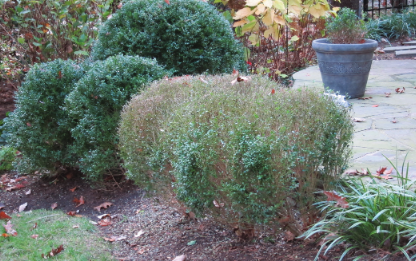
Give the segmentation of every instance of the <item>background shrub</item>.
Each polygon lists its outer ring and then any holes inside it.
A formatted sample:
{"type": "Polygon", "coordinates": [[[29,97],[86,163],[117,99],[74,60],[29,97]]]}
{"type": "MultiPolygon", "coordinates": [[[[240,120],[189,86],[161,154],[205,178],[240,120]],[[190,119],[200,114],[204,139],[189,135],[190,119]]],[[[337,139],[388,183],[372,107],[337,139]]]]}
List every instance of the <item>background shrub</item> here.
{"type": "Polygon", "coordinates": [[[368,30],[367,37],[375,40],[380,41],[382,37],[389,39],[398,39],[402,37],[410,37],[415,35],[416,29],[416,14],[408,9],[406,12],[400,13],[393,13],[390,15],[384,15],[377,19],[373,19],[369,20],[366,24],[367,30],[368,30]]]}
{"type": "Polygon", "coordinates": [[[112,4],[118,4],[119,0],[84,0],[60,1],[41,0],[35,1],[26,0],[16,1],[8,1],[0,0],[0,22],[4,31],[1,37],[20,53],[24,53],[24,55],[18,56],[13,55],[23,64],[41,62],[59,58],[64,59],[73,59],[84,55],[88,55],[91,44],[98,34],[97,29],[102,22],[113,12],[113,8],[112,4]]]}
{"type": "Polygon", "coordinates": [[[250,81],[230,84],[236,76],[212,76],[206,78],[190,77],[156,82],[140,95],[133,98],[123,111],[120,129],[120,148],[129,177],[141,185],[145,185],[165,195],[174,195],[195,213],[210,212],[229,222],[252,223],[265,223],[282,215],[282,209],[286,208],[286,198],[291,197],[302,211],[311,211],[317,187],[330,188],[330,182],[340,174],[347,164],[353,128],[348,109],[339,107],[322,95],[309,90],[273,90],[277,84],[257,76],[250,81]],[[220,207],[215,207],[214,200],[220,207]]]}
{"type": "Polygon", "coordinates": [[[155,62],[155,60],[134,56],[129,56],[117,55],[104,60],[90,64],[90,69],[82,79],[77,83],[75,88],[67,97],[65,101],[67,111],[76,124],[71,130],[71,134],[74,141],[73,150],[79,158],[79,166],[81,171],[90,179],[97,179],[108,170],[115,169],[119,169],[120,162],[117,149],[118,140],[116,131],[122,107],[131,97],[139,91],[148,83],[170,74],[155,62]]]}
{"type": "Polygon", "coordinates": [[[117,11],[110,20],[104,23],[99,32],[98,40],[93,49],[93,58],[100,60],[119,53],[155,58],[160,64],[164,65],[169,69],[173,69],[177,75],[202,73],[206,71],[212,74],[219,73],[231,73],[234,67],[243,69],[245,64],[243,50],[239,43],[234,38],[231,26],[215,8],[207,3],[197,0],[172,0],[169,5],[162,1],[152,0],[135,0],[126,3],[121,10],[117,11]]]}
{"type": "Polygon", "coordinates": [[[71,135],[70,130],[75,126],[75,122],[69,117],[67,111],[62,109],[66,95],[72,91],[76,82],[83,76],[85,72],[83,67],[70,60],[63,61],[59,59],[48,63],[37,64],[27,73],[25,81],[19,89],[16,95],[16,109],[8,118],[3,129],[10,134],[8,138],[8,144],[22,153],[23,157],[20,163],[27,162],[31,162],[31,164],[18,164],[18,171],[24,173],[40,169],[45,169],[54,173],[60,166],[73,166],[77,159],[71,147],[74,140],[71,135]]]}

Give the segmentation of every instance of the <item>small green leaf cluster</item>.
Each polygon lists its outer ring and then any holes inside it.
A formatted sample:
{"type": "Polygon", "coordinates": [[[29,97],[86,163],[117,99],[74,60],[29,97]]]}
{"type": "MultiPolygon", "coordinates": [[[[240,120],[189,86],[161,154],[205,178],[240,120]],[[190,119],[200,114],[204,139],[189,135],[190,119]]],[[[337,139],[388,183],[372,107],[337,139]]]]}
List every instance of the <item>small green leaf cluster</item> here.
{"type": "Polygon", "coordinates": [[[231,73],[235,69],[245,69],[244,54],[241,44],[235,39],[229,22],[212,6],[200,0],[171,0],[170,4],[155,0],[134,0],[124,4],[122,8],[115,13],[112,18],[105,22],[99,31],[98,40],[93,47],[92,55],[94,59],[101,60],[119,53],[154,58],[168,69],[173,69],[176,75],[197,74],[207,72],[211,74],[222,73],[231,73]]]}
{"type": "Polygon", "coordinates": [[[12,168],[12,164],[16,156],[16,152],[18,152],[13,148],[6,146],[4,146],[0,148],[0,171],[4,171],[11,170],[12,168]]]}
{"type": "Polygon", "coordinates": [[[416,194],[414,188],[416,181],[409,179],[409,164],[404,174],[405,167],[403,163],[401,171],[392,164],[397,174],[397,183],[378,180],[371,176],[373,180],[359,180],[355,179],[344,180],[339,187],[337,194],[348,202],[348,208],[337,207],[332,200],[315,203],[324,213],[324,217],[301,236],[307,238],[317,234],[322,235],[323,243],[315,259],[318,260],[320,253],[326,248],[324,255],[338,245],[344,244],[348,246],[340,257],[340,261],[352,250],[369,250],[381,249],[392,254],[400,253],[404,255],[403,260],[415,260],[416,255],[409,256],[416,244],[416,194]]]}
{"type": "Polygon", "coordinates": [[[172,195],[197,214],[208,213],[228,223],[266,223],[273,220],[286,205],[286,200],[289,196],[302,208],[310,207],[315,201],[314,193],[318,187],[330,188],[332,183],[345,168],[349,158],[353,127],[348,108],[340,107],[323,95],[307,89],[293,90],[281,89],[273,82],[260,76],[254,76],[250,81],[231,84],[236,76],[189,77],[155,82],[141,94],[135,97],[124,107],[119,130],[121,154],[128,176],[139,184],[168,197],[172,195]]]}
{"type": "Polygon", "coordinates": [[[28,173],[38,170],[48,171],[52,175],[63,168],[80,168],[86,175],[88,179],[99,179],[106,171],[119,166],[120,162],[117,154],[117,137],[116,132],[121,108],[130,98],[144,87],[147,83],[161,78],[169,73],[157,64],[155,60],[133,56],[116,55],[105,60],[92,63],[89,59],[80,65],[70,60],[63,61],[59,59],[48,63],[36,64],[29,72],[16,97],[16,110],[11,114],[6,123],[5,128],[9,134],[8,144],[22,152],[22,158],[15,164],[19,173],[28,173]]]}
{"type": "Polygon", "coordinates": [[[338,44],[356,44],[363,40],[367,32],[367,28],[364,20],[360,20],[357,16],[355,11],[351,9],[347,8],[342,8],[335,17],[332,17],[327,21],[326,26],[327,38],[331,43],[338,44]]]}

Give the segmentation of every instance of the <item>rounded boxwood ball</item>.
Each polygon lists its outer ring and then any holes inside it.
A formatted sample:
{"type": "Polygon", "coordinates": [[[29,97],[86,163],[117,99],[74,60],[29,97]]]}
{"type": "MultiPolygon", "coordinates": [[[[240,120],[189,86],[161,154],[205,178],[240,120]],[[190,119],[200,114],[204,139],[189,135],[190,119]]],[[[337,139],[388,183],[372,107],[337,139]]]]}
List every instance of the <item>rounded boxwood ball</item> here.
{"type": "Polygon", "coordinates": [[[162,0],[134,0],[127,3],[110,19],[104,23],[99,32],[98,40],[93,47],[93,59],[101,60],[119,53],[154,58],[168,69],[173,69],[176,75],[208,73],[212,74],[223,73],[231,73],[233,69],[245,70],[244,52],[239,41],[235,39],[229,22],[212,6],[200,0],[171,0],[169,4],[162,0]]]}
{"type": "Polygon", "coordinates": [[[136,94],[152,81],[160,79],[170,74],[163,67],[157,64],[156,60],[137,56],[117,55],[104,60],[93,63],[87,74],[78,81],[73,91],[65,99],[66,109],[73,120],[77,122],[76,126],[71,129],[72,136],[75,140],[73,149],[79,157],[79,166],[81,171],[91,180],[98,179],[109,170],[118,169],[120,163],[117,146],[118,142],[117,129],[120,116],[120,112],[123,107],[130,99],[132,95],[136,94]]]}

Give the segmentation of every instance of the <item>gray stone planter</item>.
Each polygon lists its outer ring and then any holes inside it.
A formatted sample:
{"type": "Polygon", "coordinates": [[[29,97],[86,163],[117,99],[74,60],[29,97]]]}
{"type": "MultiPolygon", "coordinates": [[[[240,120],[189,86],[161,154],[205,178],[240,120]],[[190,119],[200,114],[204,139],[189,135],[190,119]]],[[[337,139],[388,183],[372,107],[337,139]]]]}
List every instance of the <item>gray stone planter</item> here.
{"type": "Polygon", "coordinates": [[[373,53],[378,45],[376,41],[367,39],[364,44],[331,44],[326,38],[313,41],[312,46],[316,52],[319,66],[323,82],[325,87],[344,95],[354,98],[362,97],[364,94],[372,62],[373,53]]]}

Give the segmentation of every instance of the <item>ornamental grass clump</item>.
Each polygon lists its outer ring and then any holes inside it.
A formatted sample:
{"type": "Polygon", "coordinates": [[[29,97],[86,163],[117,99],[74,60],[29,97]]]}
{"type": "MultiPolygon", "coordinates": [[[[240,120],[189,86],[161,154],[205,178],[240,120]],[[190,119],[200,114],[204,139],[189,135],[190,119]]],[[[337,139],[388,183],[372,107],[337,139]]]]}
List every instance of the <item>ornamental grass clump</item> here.
{"type": "Polygon", "coordinates": [[[286,202],[287,197],[292,198],[305,213],[314,201],[314,193],[318,187],[330,188],[332,181],[338,178],[348,161],[353,128],[348,108],[338,106],[325,96],[307,89],[295,90],[282,89],[270,80],[257,76],[250,78],[240,77],[238,83],[235,75],[201,77],[184,77],[158,81],[132,100],[124,107],[119,130],[121,153],[128,176],[139,184],[167,196],[174,196],[190,210],[198,214],[208,213],[227,223],[259,224],[277,220],[284,208],[289,207],[286,202]]]}
{"type": "Polygon", "coordinates": [[[356,44],[365,42],[364,38],[367,33],[367,29],[366,25],[364,21],[359,19],[356,14],[354,10],[347,8],[342,8],[335,17],[330,17],[326,24],[326,30],[327,38],[331,43],[336,44],[356,44]]]}
{"type": "Polygon", "coordinates": [[[154,58],[168,69],[174,71],[176,75],[208,73],[212,74],[221,73],[231,73],[234,69],[245,68],[243,47],[235,38],[229,22],[212,6],[204,1],[196,0],[172,0],[167,2],[160,0],[133,0],[125,3],[122,8],[115,13],[112,18],[105,22],[100,29],[97,42],[93,47],[92,56],[95,60],[101,60],[120,53],[131,55],[138,55],[143,57],[154,58]]]}
{"type": "Polygon", "coordinates": [[[316,235],[321,235],[323,239],[321,247],[315,259],[317,260],[324,249],[324,255],[338,245],[344,245],[346,249],[341,256],[340,261],[352,250],[362,250],[367,251],[381,249],[388,254],[395,254],[401,252],[406,260],[415,260],[416,255],[410,256],[410,252],[416,246],[416,205],[415,180],[410,180],[408,174],[409,164],[405,173],[403,164],[401,171],[394,167],[397,174],[397,185],[390,181],[383,181],[372,178],[370,182],[355,178],[344,181],[340,187],[335,198],[344,200],[347,205],[334,204],[333,198],[316,204],[324,213],[324,217],[301,236],[307,238],[316,235]]]}
{"type": "Polygon", "coordinates": [[[109,58],[103,61],[98,61],[89,65],[91,69],[77,83],[74,89],[65,99],[65,109],[76,124],[70,131],[71,137],[75,140],[72,148],[78,158],[78,164],[81,171],[86,174],[87,178],[92,180],[101,178],[103,174],[110,172],[122,173],[117,147],[118,143],[117,128],[120,117],[120,112],[124,104],[135,94],[141,91],[147,84],[170,74],[153,59],[138,57],[139,56],[116,55],[109,58]]]}

